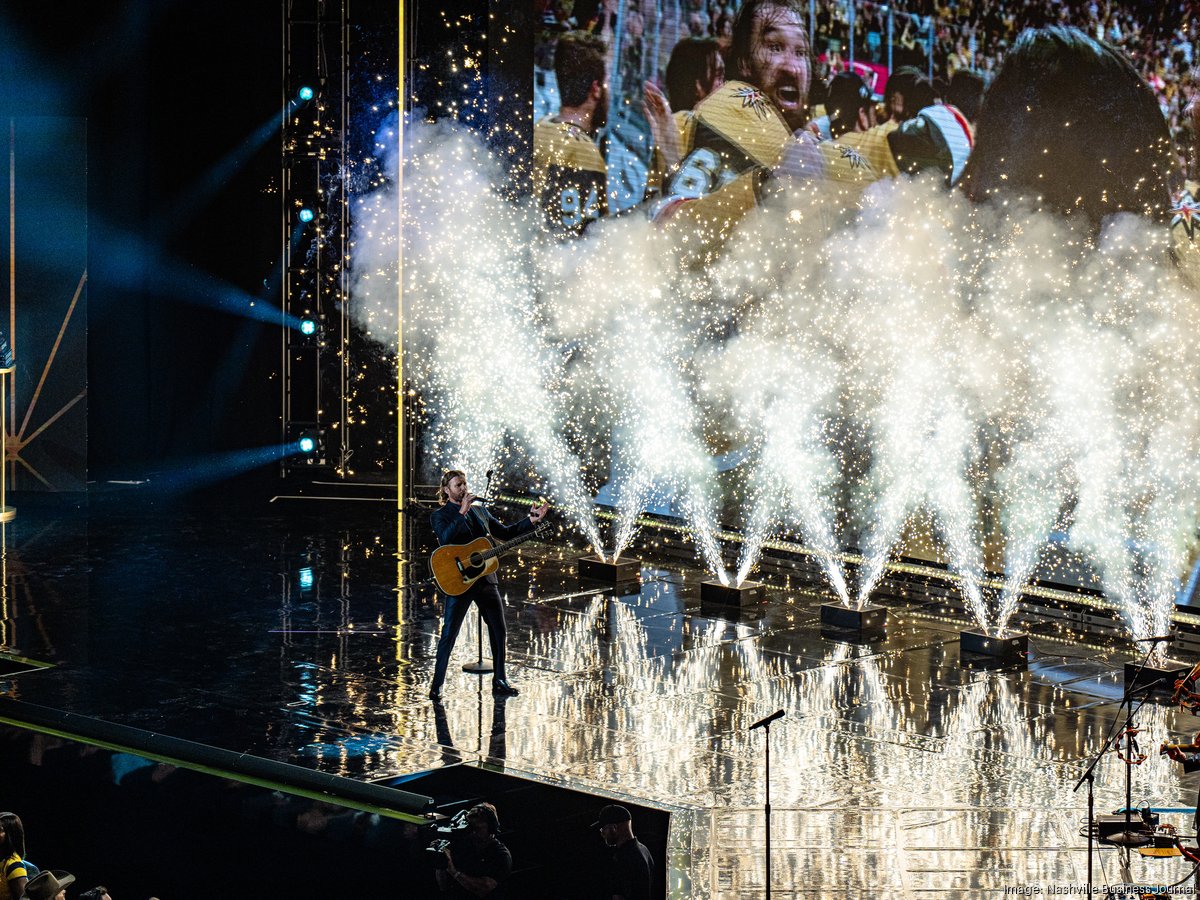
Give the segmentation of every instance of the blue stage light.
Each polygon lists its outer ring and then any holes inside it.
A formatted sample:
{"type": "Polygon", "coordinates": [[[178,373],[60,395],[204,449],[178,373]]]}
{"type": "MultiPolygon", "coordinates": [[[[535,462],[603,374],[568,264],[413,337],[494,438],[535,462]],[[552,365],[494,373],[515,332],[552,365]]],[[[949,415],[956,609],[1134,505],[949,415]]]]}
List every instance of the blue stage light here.
{"type": "Polygon", "coordinates": [[[302,319],[299,325],[299,329],[302,334],[308,336],[315,334],[317,327],[315,321],[308,319],[302,319]]]}
{"type": "Polygon", "coordinates": [[[306,567],[299,570],[298,576],[299,580],[299,586],[302,591],[311,590],[314,584],[314,574],[311,568],[306,567]]]}
{"type": "Polygon", "coordinates": [[[314,92],[312,88],[308,86],[302,86],[298,92],[298,97],[302,102],[306,102],[312,99],[314,95],[314,92]]]}
{"type": "Polygon", "coordinates": [[[310,223],[314,218],[314,212],[310,208],[304,207],[299,212],[299,218],[302,223],[310,223]]]}
{"type": "Polygon", "coordinates": [[[306,435],[299,439],[298,445],[301,452],[306,454],[313,452],[316,446],[316,442],[313,437],[306,435]]]}

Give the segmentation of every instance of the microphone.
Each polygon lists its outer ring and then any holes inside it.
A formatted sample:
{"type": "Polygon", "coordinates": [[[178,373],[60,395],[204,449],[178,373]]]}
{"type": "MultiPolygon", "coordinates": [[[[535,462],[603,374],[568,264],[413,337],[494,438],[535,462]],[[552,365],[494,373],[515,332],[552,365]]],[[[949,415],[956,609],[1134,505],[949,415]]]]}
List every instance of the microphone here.
{"type": "Polygon", "coordinates": [[[785,709],[780,709],[766,717],[751,725],[748,730],[754,730],[759,728],[768,726],[772,722],[781,718],[785,715],[785,709]]]}
{"type": "Polygon", "coordinates": [[[1173,642],[1178,639],[1177,633],[1171,631],[1168,635],[1156,636],[1140,639],[1135,639],[1135,643],[1148,643],[1173,642]]]}
{"type": "Polygon", "coordinates": [[[485,496],[475,498],[474,503],[486,504],[492,502],[492,498],[488,496],[491,492],[490,488],[494,470],[492,469],[488,469],[485,474],[486,479],[485,496]]]}

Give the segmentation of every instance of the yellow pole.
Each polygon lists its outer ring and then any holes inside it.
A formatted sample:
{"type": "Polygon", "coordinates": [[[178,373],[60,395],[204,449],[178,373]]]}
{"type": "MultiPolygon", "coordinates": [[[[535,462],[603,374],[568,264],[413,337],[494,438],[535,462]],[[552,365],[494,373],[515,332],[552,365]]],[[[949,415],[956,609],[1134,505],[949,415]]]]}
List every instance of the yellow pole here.
{"type": "MultiPolygon", "coordinates": [[[[397,506],[398,614],[397,618],[398,636],[404,621],[404,590],[406,582],[405,519],[406,485],[406,435],[404,373],[403,244],[403,149],[405,118],[405,63],[405,0],[398,0],[398,114],[397,138],[398,144],[396,182],[397,206],[397,302],[396,349],[397,385],[397,506]]],[[[397,640],[398,654],[403,643],[397,640]]]]}
{"type": "MultiPolygon", "coordinates": [[[[8,347],[14,358],[16,352],[15,301],[15,119],[10,119],[9,190],[9,285],[10,291],[8,347]]],[[[16,511],[7,506],[6,494],[9,465],[7,454],[8,421],[15,418],[15,390],[12,396],[13,407],[9,411],[5,394],[5,375],[10,375],[15,371],[15,367],[0,368],[0,458],[0,522],[12,521],[16,511]]]]}
{"type": "Polygon", "coordinates": [[[0,461],[0,507],[0,523],[12,522],[16,515],[16,510],[7,504],[7,485],[9,469],[9,462],[7,452],[7,446],[9,431],[6,397],[7,385],[7,380],[15,371],[15,366],[0,369],[0,461]]]}

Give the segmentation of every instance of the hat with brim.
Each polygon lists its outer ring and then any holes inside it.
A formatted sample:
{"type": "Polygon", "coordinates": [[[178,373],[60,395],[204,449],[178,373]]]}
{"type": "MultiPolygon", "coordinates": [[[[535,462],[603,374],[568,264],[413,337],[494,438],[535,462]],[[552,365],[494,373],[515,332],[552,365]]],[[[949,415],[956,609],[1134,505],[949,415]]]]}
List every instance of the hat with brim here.
{"type": "Polygon", "coordinates": [[[631,815],[625,807],[618,805],[607,805],[601,809],[598,820],[591,825],[591,829],[600,828],[606,825],[616,824],[631,821],[631,815]]]}
{"type": "Polygon", "coordinates": [[[75,877],[65,871],[58,870],[54,871],[44,871],[26,883],[24,896],[29,900],[52,900],[62,890],[75,882],[75,877]]]}

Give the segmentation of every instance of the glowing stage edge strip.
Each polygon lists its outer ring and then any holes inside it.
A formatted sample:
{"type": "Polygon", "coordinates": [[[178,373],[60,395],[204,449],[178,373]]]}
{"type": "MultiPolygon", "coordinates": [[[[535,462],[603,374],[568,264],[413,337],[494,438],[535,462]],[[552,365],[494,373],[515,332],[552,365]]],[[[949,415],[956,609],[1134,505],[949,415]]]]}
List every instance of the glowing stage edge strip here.
{"type": "Polygon", "coordinates": [[[362,811],[416,824],[428,822],[425,814],[433,810],[434,798],[369,782],[364,782],[244,753],[240,753],[144,730],[6,698],[0,698],[0,725],[7,725],[94,746],[114,752],[129,753],[147,759],[214,776],[362,811]]]}

